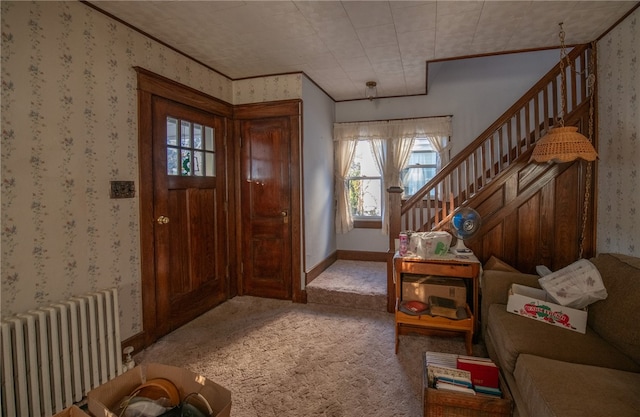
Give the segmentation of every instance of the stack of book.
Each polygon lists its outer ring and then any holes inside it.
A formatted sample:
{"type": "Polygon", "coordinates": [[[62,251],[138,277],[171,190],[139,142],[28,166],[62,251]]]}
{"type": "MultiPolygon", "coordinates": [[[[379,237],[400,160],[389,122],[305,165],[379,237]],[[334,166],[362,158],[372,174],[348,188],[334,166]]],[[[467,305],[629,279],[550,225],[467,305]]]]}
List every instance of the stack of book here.
{"type": "Polygon", "coordinates": [[[456,320],[466,319],[467,315],[465,307],[456,305],[456,301],[453,299],[431,295],[428,298],[429,311],[432,316],[441,316],[456,320]]]}
{"type": "Polygon", "coordinates": [[[489,359],[455,354],[432,352],[425,352],[425,361],[427,372],[428,387],[443,390],[458,392],[474,395],[485,395],[499,398],[503,396],[499,386],[499,368],[489,359]]]}

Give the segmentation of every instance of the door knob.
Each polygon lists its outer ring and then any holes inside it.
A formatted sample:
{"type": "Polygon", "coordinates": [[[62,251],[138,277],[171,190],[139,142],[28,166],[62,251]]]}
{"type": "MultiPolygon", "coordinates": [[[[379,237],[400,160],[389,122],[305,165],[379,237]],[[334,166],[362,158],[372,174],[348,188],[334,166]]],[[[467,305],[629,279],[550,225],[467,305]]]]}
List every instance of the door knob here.
{"type": "Polygon", "coordinates": [[[282,217],[286,217],[288,215],[287,211],[282,211],[281,213],[282,217]]]}
{"type": "Polygon", "coordinates": [[[165,216],[162,216],[158,217],[157,220],[156,220],[158,224],[165,224],[169,223],[169,218],[165,216]]]}

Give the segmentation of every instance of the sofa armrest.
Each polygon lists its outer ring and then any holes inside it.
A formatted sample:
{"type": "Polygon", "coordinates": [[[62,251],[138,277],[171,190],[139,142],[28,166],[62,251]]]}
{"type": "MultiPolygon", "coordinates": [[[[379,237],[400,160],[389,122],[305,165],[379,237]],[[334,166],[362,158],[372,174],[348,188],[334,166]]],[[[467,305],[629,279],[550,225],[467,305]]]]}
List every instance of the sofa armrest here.
{"type": "Polygon", "coordinates": [[[486,318],[491,304],[507,304],[508,296],[508,291],[512,283],[514,283],[530,287],[541,288],[538,282],[539,276],[517,272],[511,272],[495,270],[484,270],[481,282],[481,316],[482,334],[486,333],[485,332],[487,320],[486,318]]]}

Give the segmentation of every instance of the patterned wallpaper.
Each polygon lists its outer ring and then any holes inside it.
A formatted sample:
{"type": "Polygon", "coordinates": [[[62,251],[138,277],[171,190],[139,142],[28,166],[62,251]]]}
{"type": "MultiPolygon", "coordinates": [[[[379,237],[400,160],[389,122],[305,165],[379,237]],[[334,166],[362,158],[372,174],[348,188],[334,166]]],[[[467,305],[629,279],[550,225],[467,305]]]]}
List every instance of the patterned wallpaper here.
{"type": "Polygon", "coordinates": [[[286,75],[270,76],[265,77],[234,81],[233,84],[233,104],[242,104],[281,100],[285,100],[293,98],[302,98],[302,74],[290,74],[286,75]]]}
{"type": "Polygon", "coordinates": [[[640,9],[636,9],[634,13],[608,34],[598,44],[598,107],[599,117],[598,207],[597,252],[616,252],[640,257],[640,116],[638,98],[640,91],[640,67],[637,54],[640,50],[640,9]]]}
{"type": "Polygon", "coordinates": [[[138,199],[109,199],[110,180],[134,180],[138,190],[137,109],[136,74],[132,67],[140,66],[228,102],[258,102],[301,97],[301,79],[295,75],[243,81],[238,85],[79,2],[21,2],[1,1],[2,35],[1,74],[2,149],[1,164],[2,186],[1,217],[2,221],[1,312],[3,317],[90,291],[118,286],[120,298],[121,333],[123,340],[142,331],[141,307],[138,199]]]}

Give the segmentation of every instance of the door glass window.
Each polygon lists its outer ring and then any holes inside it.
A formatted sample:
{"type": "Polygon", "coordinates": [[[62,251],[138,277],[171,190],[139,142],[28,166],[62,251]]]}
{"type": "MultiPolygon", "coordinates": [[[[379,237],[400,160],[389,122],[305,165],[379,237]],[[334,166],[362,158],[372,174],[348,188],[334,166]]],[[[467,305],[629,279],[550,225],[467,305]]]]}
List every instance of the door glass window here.
{"type": "Polygon", "coordinates": [[[177,176],[198,176],[215,177],[215,152],[214,129],[213,127],[191,122],[172,117],[167,117],[167,136],[166,140],[167,148],[167,174],[177,176]]]}

